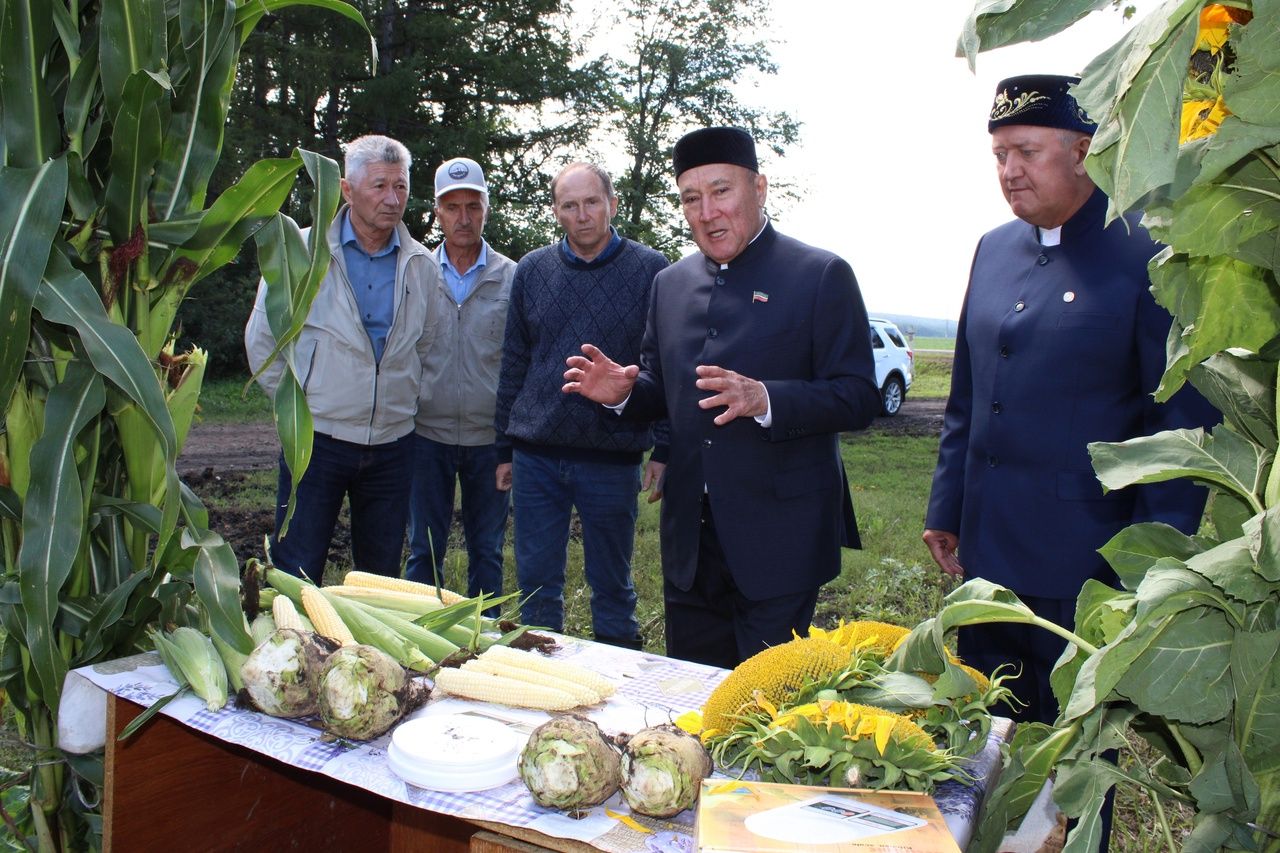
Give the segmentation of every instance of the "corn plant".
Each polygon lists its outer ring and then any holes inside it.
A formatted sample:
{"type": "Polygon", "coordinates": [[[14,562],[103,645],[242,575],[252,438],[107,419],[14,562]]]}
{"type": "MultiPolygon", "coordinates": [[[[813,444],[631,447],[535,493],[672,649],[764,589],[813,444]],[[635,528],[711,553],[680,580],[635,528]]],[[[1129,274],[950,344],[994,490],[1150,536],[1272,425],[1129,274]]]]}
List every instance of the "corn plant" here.
{"type": "MultiPolygon", "coordinates": [[[[1067,841],[1068,852],[1095,849],[1101,839],[1100,808],[1113,784],[1140,785],[1150,793],[1169,850],[1280,850],[1280,466],[1276,466],[1280,295],[1280,4],[1277,0],[1164,0],[1133,25],[1118,43],[1089,63],[1074,94],[1098,125],[1086,167],[1110,198],[1110,216],[1144,208],[1144,225],[1167,246],[1150,264],[1154,295],[1173,316],[1167,368],[1156,397],[1165,400],[1189,379],[1223,414],[1224,422],[1212,430],[1176,430],[1119,443],[1090,445],[1094,469],[1107,490],[1187,476],[1210,488],[1213,534],[1189,537],[1163,524],[1140,524],[1124,530],[1101,550],[1121,581],[1118,590],[1091,580],[1078,597],[1074,630],[1040,620],[1008,590],[978,579],[949,595],[938,617],[919,626],[897,654],[904,665],[934,671],[943,664],[942,636],[953,627],[1001,620],[1037,625],[1063,637],[1065,649],[1050,680],[1062,711],[1054,726],[1021,726],[1008,764],[986,807],[971,851],[995,850],[1007,825],[1025,812],[1047,777],[1055,777],[1054,799],[1063,812],[1080,819],[1067,841]],[[1153,766],[1124,771],[1108,758],[1132,732],[1148,741],[1160,757],[1153,766]],[[1196,811],[1189,837],[1175,839],[1161,811],[1160,801],[1182,801],[1196,811]]],[[[977,50],[1051,35],[1112,0],[979,0],[960,39],[972,63],[977,50]]]]}
{"type": "MultiPolygon", "coordinates": [[[[149,625],[197,623],[243,653],[252,649],[238,604],[237,561],[229,546],[208,528],[207,513],[176,474],[175,464],[195,411],[206,358],[203,351],[174,352],[174,314],[191,285],[228,262],[252,235],[287,303],[278,337],[286,346],[327,263],[327,253],[303,241],[296,226],[277,212],[304,167],[315,186],[312,217],[327,223],[337,206],[337,164],[305,151],[253,164],[236,184],[207,205],[207,187],[221,148],[239,50],[263,15],[299,3],[331,9],[366,27],[359,13],[339,0],[0,0],[0,399],[6,403],[0,442],[0,548],[2,554],[0,683],[14,711],[20,734],[36,748],[24,814],[4,816],[28,846],[46,850],[96,847],[92,809],[102,777],[101,757],[61,755],[55,744],[59,697],[68,669],[138,651],[149,625]]],[[[310,430],[290,430],[284,448],[302,471],[310,430]]]]}

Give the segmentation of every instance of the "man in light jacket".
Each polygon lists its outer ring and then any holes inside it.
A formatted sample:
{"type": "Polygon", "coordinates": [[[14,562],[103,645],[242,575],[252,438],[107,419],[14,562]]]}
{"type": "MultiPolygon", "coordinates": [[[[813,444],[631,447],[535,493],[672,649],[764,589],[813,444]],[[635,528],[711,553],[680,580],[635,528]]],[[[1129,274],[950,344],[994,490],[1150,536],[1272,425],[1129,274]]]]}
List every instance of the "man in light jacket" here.
{"type": "MultiPolygon", "coordinates": [[[[427,249],[412,238],[401,220],[408,200],[410,156],[403,144],[383,136],[363,136],[347,145],[341,186],[345,202],[326,233],[332,259],[294,347],[295,362],[314,423],[313,455],[298,487],[295,512],[285,535],[279,535],[292,482],[283,455],[280,462],[275,536],[271,542],[272,560],[283,570],[321,582],[332,534],[344,497],[350,500],[352,561],[357,569],[387,575],[399,575],[408,510],[410,479],[403,474],[412,466],[414,420],[427,345],[428,293],[438,286],[440,274],[427,249]]],[[[267,286],[263,281],[245,331],[246,349],[251,369],[258,371],[276,346],[266,313],[267,286]]],[[[279,358],[259,376],[260,385],[273,398],[285,366],[279,358]]]]}
{"type": "Polygon", "coordinates": [[[410,552],[405,577],[423,583],[443,584],[443,566],[454,507],[455,483],[461,486],[461,517],[468,558],[467,595],[500,594],[503,583],[503,541],[509,505],[508,493],[496,488],[494,473],[498,463],[494,418],[503,340],[515,262],[492,249],[482,236],[489,209],[488,187],[481,166],[471,159],[460,157],[444,162],[435,173],[435,211],[444,240],[432,253],[443,277],[429,292],[428,346],[416,418],[415,457],[410,510],[410,552]]]}

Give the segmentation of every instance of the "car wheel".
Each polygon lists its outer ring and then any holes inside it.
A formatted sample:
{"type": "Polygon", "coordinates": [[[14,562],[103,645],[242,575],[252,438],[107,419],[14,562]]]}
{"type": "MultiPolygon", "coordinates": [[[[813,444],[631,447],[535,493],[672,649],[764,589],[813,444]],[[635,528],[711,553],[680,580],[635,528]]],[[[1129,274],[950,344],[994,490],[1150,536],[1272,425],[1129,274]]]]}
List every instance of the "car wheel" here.
{"type": "Polygon", "coordinates": [[[886,416],[892,416],[897,414],[901,407],[905,398],[905,389],[902,380],[896,374],[887,378],[882,389],[882,414],[886,416]]]}

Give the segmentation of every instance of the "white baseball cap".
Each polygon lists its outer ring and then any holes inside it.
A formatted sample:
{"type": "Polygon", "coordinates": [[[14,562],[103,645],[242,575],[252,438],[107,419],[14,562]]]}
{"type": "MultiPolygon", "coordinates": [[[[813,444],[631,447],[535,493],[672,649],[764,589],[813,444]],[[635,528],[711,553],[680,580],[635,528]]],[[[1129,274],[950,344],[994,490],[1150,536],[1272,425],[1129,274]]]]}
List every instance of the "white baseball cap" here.
{"type": "Polygon", "coordinates": [[[457,189],[467,189],[477,191],[488,197],[488,190],[483,171],[479,164],[469,158],[459,157],[448,160],[439,167],[435,174],[435,198],[439,199],[442,195],[457,189]]]}

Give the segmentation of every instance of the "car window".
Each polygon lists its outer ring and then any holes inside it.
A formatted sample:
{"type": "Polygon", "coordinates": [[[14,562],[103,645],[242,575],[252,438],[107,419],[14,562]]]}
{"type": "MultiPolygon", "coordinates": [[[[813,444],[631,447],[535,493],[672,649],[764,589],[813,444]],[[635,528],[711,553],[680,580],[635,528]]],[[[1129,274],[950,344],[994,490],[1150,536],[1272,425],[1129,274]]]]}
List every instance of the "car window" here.
{"type": "Polygon", "coordinates": [[[870,329],[870,336],[871,346],[875,349],[882,349],[885,345],[875,329],[870,329]]]}
{"type": "Polygon", "coordinates": [[[886,328],[885,332],[892,341],[900,348],[906,348],[906,344],[896,329],[890,329],[886,328]]]}

